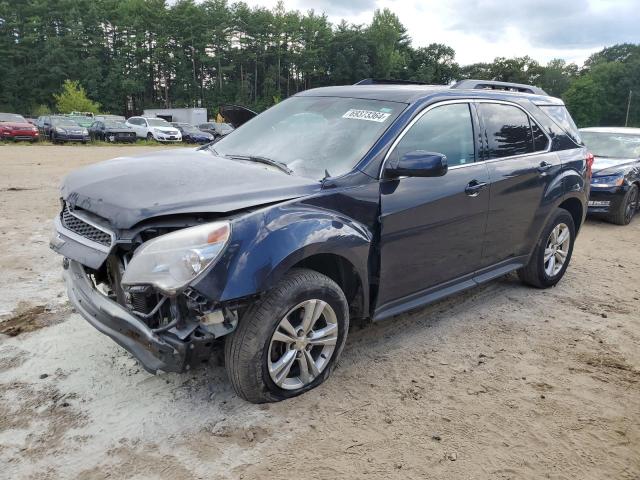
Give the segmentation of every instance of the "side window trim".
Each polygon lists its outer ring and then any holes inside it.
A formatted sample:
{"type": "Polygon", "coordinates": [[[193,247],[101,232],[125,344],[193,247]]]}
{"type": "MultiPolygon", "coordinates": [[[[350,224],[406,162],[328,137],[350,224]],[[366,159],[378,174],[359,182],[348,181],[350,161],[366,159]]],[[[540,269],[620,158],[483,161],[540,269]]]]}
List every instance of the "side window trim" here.
{"type": "MultiPolygon", "coordinates": [[[[395,139],[385,154],[378,173],[378,177],[382,179],[382,173],[384,170],[385,165],[389,158],[403,138],[414,125],[416,123],[425,115],[430,111],[440,106],[455,104],[468,104],[471,110],[472,122],[472,127],[474,131],[476,127],[471,106],[474,100],[470,99],[457,99],[453,100],[446,100],[434,103],[427,106],[418,112],[414,118],[409,122],[395,139]]],[[[475,164],[478,160],[478,153],[474,142],[474,146],[475,162],[464,165],[453,166],[448,168],[458,168],[475,164]]]]}
{"type": "Polygon", "coordinates": [[[551,138],[544,128],[542,128],[535,118],[523,107],[516,103],[502,100],[484,99],[475,99],[471,100],[476,104],[483,103],[501,104],[506,105],[513,106],[521,110],[529,119],[531,132],[533,136],[532,122],[539,126],[547,138],[547,147],[545,150],[535,151],[535,141],[534,144],[534,151],[530,153],[509,156],[497,158],[486,158],[486,152],[488,149],[488,140],[486,137],[486,130],[482,116],[479,114],[481,125],[481,132],[480,134],[483,138],[483,160],[487,162],[494,162],[507,160],[516,158],[520,158],[543,153],[550,153],[552,145],[551,138]]]}
{"type": "Polygon", "coordinates": [[[474,135],[475,155],[475,161],[469,164],[453,166],[448,168],[462,168],[474,165],[479,162],[492,162],[501,161],[544,153],[549,153],[552,148],[552,140],[548,133],[530,113],[525,108],[514,102],[494,99],[481,99],[463,98],[465,99],[446,100],[434,103],[427,106],[419,112],[416,115],[404,128],[400,134],[395,139],[385,154],[378,174],[378,178],[382,178],[382,174],[386,163],[396,147],[405,135],[417,121],[429,111],[439,106],[460,103],[466,103],[470,105],[472,115],[474,132],[478,128],[478,136],[474,135]],[[536,123],[542,130],[548,140],[547,147],[544,151],[536,151],[529,153],[513,156],[490,159],[486,159],[487,143],[485,132],[484,123],[481,116],[477,110],[477,104],[482,103],[495,103],[513,106],[524,112],[530,120],[536,123]]]}

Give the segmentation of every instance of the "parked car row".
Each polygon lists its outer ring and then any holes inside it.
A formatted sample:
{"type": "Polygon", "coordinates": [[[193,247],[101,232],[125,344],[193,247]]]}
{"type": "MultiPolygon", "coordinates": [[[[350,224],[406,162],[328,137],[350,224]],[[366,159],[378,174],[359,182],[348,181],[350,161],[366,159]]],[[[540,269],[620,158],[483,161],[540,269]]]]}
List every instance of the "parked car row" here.
{"type": "Polygon", "coordinates": [[[138,139],[154,140],[160,142],[183,142],[197,144],[206,144],[224,136],[234,130],[230,124],[211,122],[196,126],[186,123],[176,122],[170,123],[163,119],[135,116],[128,119],[115,115],[106,115],[90,116],[77,112],[71,115],[49,115],[41,116],[32,123],[20,115],[9,113],[0,113],[0,140],[25,140],[33,142],[44,138],[54,143],[99,141],[114,142],[134,142],[138,139]]]}

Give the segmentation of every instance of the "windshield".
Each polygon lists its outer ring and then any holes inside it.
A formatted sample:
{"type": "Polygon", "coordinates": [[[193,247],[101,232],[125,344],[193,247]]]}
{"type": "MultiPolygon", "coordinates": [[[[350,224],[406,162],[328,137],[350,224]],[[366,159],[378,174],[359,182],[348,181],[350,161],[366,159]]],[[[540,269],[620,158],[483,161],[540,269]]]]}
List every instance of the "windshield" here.
{"type": "Polygon", "coordinates": [[[362,158],[403,109],[407,105],[395,102],[361,99],[329,97],[293,97],[280,103],[254,118],[219,141],[213,147],[217,153],[228,156],[265,157],[284,164],[295,174],[320,180],[328,175],[338,176],[351,170],[362,158]]]}
{"type": "Polygon", "coordinates": [[[108,120],[104,122],[104,123],[107,128],[129,128],[125,124],[125,123],[121,121],[109,120],[108,120]]]}
{"type": "Polygon", "coordinates": [[[0,113],[0,122],[10,122],[23,123],[27,123],[26,121],[21,115],[15,114],[0,113]]]}
{"type": "Polygon", "coordinates": [[[62,126],[77,127],[79,126],[76,122],[69,118],[53,118],[52,120],[52,124],[56,126],[62,126]]]}
{"type": "Polygon", "coordinates": [[[193,126],[189,124],[180,124],[178,125],[184,132],[193,133],[204,133],[200,131],[200,130],[193,126]]]}
{"type": "Polygon", "coordinates": [[[158,118],[149,118],[151,119],[147,119],[149,126],[160,127],[173,127],[166,120],[158,118]]]}
{"type": "Polygon", "coordinates": [[[226,123],[219,123],[217,124],[216,125],[216,130],[221,133],[228,133],[234,130],[232,126],[230,124],[226,123]]]}
{"type": "Polygon", "coordinates": [[[604,157],[623,158],[640,158],[640,135],[613,133],[590,132],[582,131],[581,136],[589,151],[596,156],[604,157]]]}

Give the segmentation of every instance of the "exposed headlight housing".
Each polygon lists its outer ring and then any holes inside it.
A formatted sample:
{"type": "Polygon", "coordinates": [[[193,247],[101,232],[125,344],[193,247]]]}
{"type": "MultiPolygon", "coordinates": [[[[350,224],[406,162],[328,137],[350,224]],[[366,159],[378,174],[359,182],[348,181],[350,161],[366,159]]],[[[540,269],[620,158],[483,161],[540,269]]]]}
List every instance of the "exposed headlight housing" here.
{"type": "Polygon", "coordinates": [[[591,181],[591,185],[605,188],[619,186],[623,185],[624,181],[624,175],[611,175],[609,176],[592,177],[591,181]]]}
{"type": "Polygon", "coordinates": [[[129,263],[122,278],[122,285],[135,285],[146,284],[151,285],[167,295],[174,295],[184,289],[217,260],[227,245],[231,232],[231,222],[224,221],[209,223],[176,231],[150,240],[137,249],[132,259],[129,263]]]}

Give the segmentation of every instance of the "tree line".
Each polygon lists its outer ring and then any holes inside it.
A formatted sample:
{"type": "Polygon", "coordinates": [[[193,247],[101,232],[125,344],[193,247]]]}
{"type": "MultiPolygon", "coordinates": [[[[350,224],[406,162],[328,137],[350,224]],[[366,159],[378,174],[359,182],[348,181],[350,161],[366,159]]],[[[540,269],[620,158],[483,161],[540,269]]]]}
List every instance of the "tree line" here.
{"type": "Polygon", "coordinates": [[[301,90],[328,85],[351,84],[365,78],[390,78],[444,85],[463,78],[491,79],[539,85],[550,94],[564,99],[579,125],[624,125],[629,105],[629,125],[640,126],[640,45],[625,44],[608,47],[590,57],[582,68],[558,58],[543,65],[529,57],[496,58],[493,62],[459,66],[453,48],[436,42],[425,47],[414,47],[398,17],[388,9],[377,10],[370,25],[331,24],[324,13],[287,10],[281,1],[273,10],[220,0],[180,0],[170,3],[165,0],[0,0],[0,110],[35,115],[55,108],[54,95],[60,93],[66,80],[77,82],[104,112],[127,115],[141,112],[143,108],[203,106],[214,112],[218,104],[237,103],[261,110],[301,90]]]}

